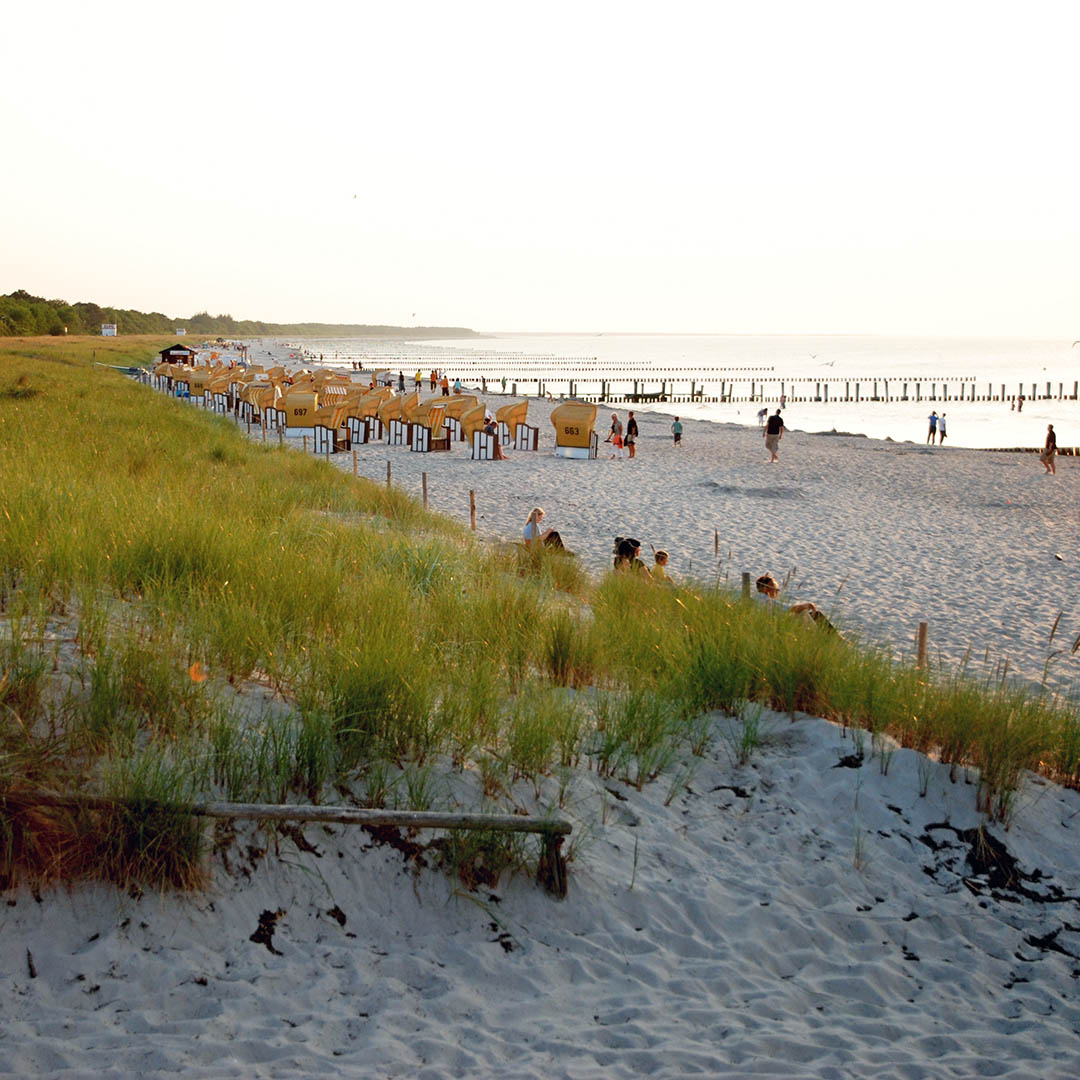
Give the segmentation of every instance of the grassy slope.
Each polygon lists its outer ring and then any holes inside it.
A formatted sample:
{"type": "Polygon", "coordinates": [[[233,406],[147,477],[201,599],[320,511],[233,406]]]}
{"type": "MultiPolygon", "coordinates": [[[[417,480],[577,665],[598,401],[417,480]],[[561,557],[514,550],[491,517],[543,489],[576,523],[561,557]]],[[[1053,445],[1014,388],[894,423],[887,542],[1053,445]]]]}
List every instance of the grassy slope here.
{"type": "Polygon", "coordinates": [[[435,757],[475,771],[492,800],[505,796],[513,780],[584,763],[639,785],[669,769],[680,753],[703,751],[714,734],[707,710],[739,711],[747,700],[830,715],[980,769],[980,797],[989,813],[1007,815],[1020,770],[1032,766],[1073,784],[1080,776],[1080,730],[1074,705],[954,677],[932,679],[794,618],[772,616],[711,588],[670,591],[624,576],[588,583],[570,559],[496,553],[396,490],[354,478],[292,450],[249,443],[233,425],[89,364],[147,362],[166,340],[20,340],[0,346],[0,599],[7,627],[0,649],[0,882],[24,875],[196,882],[203,838],[189,817],[157,806],[216,794],[235,799],[332,799],[339,784],[375,806],[395,797],[417,807],[429,798],[421,782],[392,788],[389,775],[419,775],[435,757]],[[113,793],[128,803],[95,814],[36,810],[21,803],[19,793],[38,786],[113,793]],[[639,630],[631,639],[610,633],[629,613],[639,630]],[[253,689],[276,692],[272,709],[253,689]]]}

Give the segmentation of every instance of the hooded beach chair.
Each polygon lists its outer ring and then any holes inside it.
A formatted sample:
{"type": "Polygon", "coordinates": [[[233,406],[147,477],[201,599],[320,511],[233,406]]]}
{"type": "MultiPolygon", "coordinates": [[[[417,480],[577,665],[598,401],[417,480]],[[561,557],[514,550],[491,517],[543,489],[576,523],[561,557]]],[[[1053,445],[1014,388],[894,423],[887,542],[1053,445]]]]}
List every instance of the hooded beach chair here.
{"type": "Polygon", "coordinates": [[[574,400],[570,400],[556,407],[552,412],[550,418],[555,431],[556,442],[555,455],[572,458],[597,458],[598,439],[594,429],[597,408],[595,404],[574,400]]]}

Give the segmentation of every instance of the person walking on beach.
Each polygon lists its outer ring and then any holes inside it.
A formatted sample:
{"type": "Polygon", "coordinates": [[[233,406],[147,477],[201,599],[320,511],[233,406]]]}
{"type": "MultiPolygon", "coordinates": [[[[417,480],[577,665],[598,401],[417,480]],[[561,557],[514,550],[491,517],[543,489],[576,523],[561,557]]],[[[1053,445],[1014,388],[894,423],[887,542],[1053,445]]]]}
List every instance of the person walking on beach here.
{"type": "Polygon", "coordinates": [[[939,445],[943,445],[946,438],[946,414],[943,412],[938,420],[938,441],[939,445]]]}
{"type": "Polygon", "coordinates": [[[757,418],[759,427],[763,427],[765,423],[768,413],[767,408],[763,408],[757,412],[757,418]]]}
{"type": "Polygon", "coordinates": [[[1056,449],[1056,436],[1053,425],[1049,424],[1047,430],[1047,434],[1042,454],[1040,455],[1040,459],[1044,466],[1046,473],[1056,475],[1056,465],[1055,461],[1056,449]]]}
{"type": "Polygon", "coordinates": [[[438,379],[438,375],[436,369],[432,369],[430,373],[430,389],[433,393],[436,388],[438,379]]]}
{"type": "Polygon", "coordinates": [[[609,457],[622,459],[623,453],[623,427],[621,422],[618,418],[617,414],[613,413],[611,419],[612,421],[609,435],[606,441],[612,442],[613,452],[609,457]]]}
{"type": "Polygon", "coordinates": [[[441,396],[449,396],[449,380],[445,373],[444,373],[441,380],[441,396]]]}
{"type": "Polygon", "coordinates": [[[628,455],[631,460],[635,457],[636,440],[638,435],[638,426],[633,411],[629,411],[624,443],[628,450],[628,455]]]}
{"type": "Polygon", "coordinates": [[[421,371],[417,370],[414,377],[414,389],[416,393],[420,392],[423,380],[421,371]]]}
{"type": "Polygon", "coordinates": [[[926,442],[931,445],[935,443],[938,421],[936,410],[934,410],[928,418],[929,424],[928,436],[926,442]]]}
{"type": "Polygon", "coordinates": [[[503,394],[505,394],[506,390],[507,379],[506,379],[505,375],[501,377],[501,389],[503,394]]]}
{"type": "Polygon", "coordinates": [[[763,433],[766,448],[770,453],[769,463],[776,463],[778,459],[778,446],[785,429],[779,407],[774,414],[767,419],[763,433]]]}
{"type": "Polygon", "coordinates": [[[403,372],[399,371],[398,380],[398,389],[400,393],[404,393],[405,389],[405,378],[403,372]]]}
{"type": "Polygon", "coordinates": [[[673,443],[675,447],[679,447],[681,443],[683,428],[680,418],[676,416],[671,426],[671,428],[673,435],[673,443]]]}

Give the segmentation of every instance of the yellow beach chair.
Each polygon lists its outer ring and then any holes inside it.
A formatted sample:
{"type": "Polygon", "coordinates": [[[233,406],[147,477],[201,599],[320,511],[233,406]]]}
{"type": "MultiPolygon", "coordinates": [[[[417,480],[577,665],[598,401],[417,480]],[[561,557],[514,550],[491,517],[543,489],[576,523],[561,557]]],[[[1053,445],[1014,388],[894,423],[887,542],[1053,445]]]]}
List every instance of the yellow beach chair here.
{"type": "Polygon", "coordinates": [[[552,412],[550,418],[555,431],[556,442],[555,453],[558,456],[584,459],[597,457],[598,439],[594,429],[597,408],[595,404],[574,400],[570,400],[556,407],[552,412]]]}

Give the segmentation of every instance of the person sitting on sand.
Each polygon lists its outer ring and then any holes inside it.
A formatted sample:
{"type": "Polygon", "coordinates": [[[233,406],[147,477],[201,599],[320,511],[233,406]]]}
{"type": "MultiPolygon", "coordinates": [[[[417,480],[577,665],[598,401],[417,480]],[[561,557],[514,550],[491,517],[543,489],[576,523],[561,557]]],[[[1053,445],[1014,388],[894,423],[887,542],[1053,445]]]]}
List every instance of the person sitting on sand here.
{"type": "Polygon", "coordinates": [[[1047,434],[1040,460],[1044,465],[1046,473],[1051,474],[1056,474],[1056,466],[1055,462],[1056,448],[1056,435],[1053,425],[1049,424],[1047,430],[1047,434]]]}
{"type": "Polygon", "coordinates": [[[654,581],[658,581],[673,587],[674,583],[668,575],[666,570],[669,560],[669,553],[663,549],[659,549],[654,552],[654,565],[651,571],[651,575],[654,581]]]}
{"type": "MultiPolygon", "coordinates": [[[[781,589],[779,585],[771,573],[767,572],[756,580],[757,597],[765,605],[776,610],[780,610],[779,598],[781,589]]],[[[805,617],[813,621],[824,630],[835,633],[835,628],[824,614],[813,602],[803,601],[792,605],[787,610],[788,614],[805,617]]]]}
{"type": "Polygon", "coordinates": [[[494,418],[489,414],[485,422],[484,428],[484,432],[493,437],[493,454],[492,459],[497,461],[506,460],[498,434],[496,423],[494,418]]]}
{"type": "Polygon", "coordinates": [[[560,534],[552,528],[542,531],[542,521],[546,512],[540,507],[535,507],[530,513],[523,531],[526,546],[532,547],[536,541],[544,546],[559,549],[564,547],[560,534]]]}
{"type": "Polygon", "coordinates": [[[614,569],[618,571],[631,570],[639,572],[647,577],[651,577],[649,570],[639,557],[641,545],[637,539],[616,537],[614,549],[614,569]]]}

